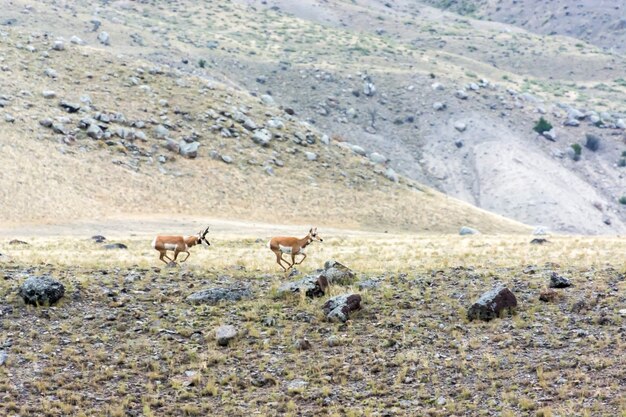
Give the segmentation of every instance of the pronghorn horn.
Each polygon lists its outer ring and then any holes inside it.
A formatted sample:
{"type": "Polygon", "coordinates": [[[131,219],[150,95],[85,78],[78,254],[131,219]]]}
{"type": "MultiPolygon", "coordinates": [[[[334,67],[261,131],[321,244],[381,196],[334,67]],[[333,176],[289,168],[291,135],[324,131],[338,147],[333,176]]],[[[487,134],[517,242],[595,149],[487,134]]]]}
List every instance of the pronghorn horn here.
{"type": "Polygon", "coordinates": [[[208,233],[209,229],[210,226],[208,226],[203,233],[203,237],[204,236],[208,233]]]}

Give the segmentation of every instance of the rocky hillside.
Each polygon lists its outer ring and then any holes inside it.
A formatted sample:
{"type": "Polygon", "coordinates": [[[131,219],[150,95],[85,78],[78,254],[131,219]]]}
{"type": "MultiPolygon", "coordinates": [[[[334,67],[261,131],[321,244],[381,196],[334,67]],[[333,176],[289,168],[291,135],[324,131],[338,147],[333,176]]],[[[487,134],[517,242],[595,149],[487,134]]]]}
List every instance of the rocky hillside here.
{"type": "Polygon", "coordinates": [[[98,5],[79,1],[64,5],[36,2],[39,6],[17,0],[10,13],[11,26],[21,29],[36,27],[52,40],[77,38],[89,50],[107,50],[178,71],[180,77],[188,73],[213,84],[220,82],[291,111],[310,127],[344,144],[345,149],[377,161],[385,173],[387,168],[477,206],[531,225],[543,225],[558,231],[590,233],[626,233],[626,211],[619,201],[625,192],[623,173],[624,134],[625,60],[622,55],[610,54],[583,42],[561,37],[542,37],[505,24],[471,19],[414,2],[400,1],[243,1],[233,3],[181,1],[154,4],[113,2],[98,5]],[[533,130],[541,116],[554,128],[540,135],[533,130]]]}
{"type": "Polygon", "coordinates": [[[462,14],[466,14],[483,19],[496,21],[518,26],[536,33],[548,35],[562,35],[580,39],[604,48],[608,51],[622,54],[626,52],[626,6],[622,0],[582,0],[574,2],[563,0],[542,1],[536,0],[525,1],[511,0],[425,0],[426,3],[462,14]]]}
{"type": "Polygon", "coordinates": [[[0,189],[4,223],[63,222],[73,219],[99,219],[112,216],[161,214],[234,218],[273,222],[314,223],[380,230],[456,231],[465,224],[487,231],[526,231],[521,225],[449,198],[402,176],[373,155],[367,157],[294,116],[291,109],[278,107],[270,95],[255,96],[204,77],[191,76],[178,70],[84,45],[80,38],[62,39],[44,33],[22,32],[13,29],[0,35],[0,63],[3,75],[0,84],[1,121],[0,126],[0,164],[4,166],[0,189]]]}

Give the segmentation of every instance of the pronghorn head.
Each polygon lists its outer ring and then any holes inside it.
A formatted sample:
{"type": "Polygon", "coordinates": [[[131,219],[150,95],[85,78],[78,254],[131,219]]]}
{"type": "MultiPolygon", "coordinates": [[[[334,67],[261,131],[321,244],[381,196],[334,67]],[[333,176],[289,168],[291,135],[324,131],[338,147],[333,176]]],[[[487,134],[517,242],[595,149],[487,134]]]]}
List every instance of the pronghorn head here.
{"type": "Polygon", "coordinates": [[[317,233],[317,227],[313,228],[312,227],[309,231],[309,236],[311,241],[316,241],[323,242],[323,240],[317,233]]]}
{"type": "Polygon", "coordinates": [[[199,232],[197,235],[198,240],[198,244],[205,244],[206,246],[210,246],[210,243],[206,237],[207,233],[208,235],[209,227],[208,227],[203,231],[199,232]]]}

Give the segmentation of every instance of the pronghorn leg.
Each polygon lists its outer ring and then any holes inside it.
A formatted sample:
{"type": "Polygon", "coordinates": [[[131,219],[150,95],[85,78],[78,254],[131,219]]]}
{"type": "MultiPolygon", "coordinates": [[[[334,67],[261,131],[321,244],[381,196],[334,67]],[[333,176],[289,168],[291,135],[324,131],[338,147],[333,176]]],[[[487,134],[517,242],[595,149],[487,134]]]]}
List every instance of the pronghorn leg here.
{"type": "Polygon", "coordinates": [[[302,263],[307,256],[305,253],[300,253],[304,256],[303,257],[299,262],[295,263],[298,264],[298,265],[302,263]]]}
{"type": "Polygon", "coordinates": [[[167,264],[170,262],[165,261],[164,258],[168,259],[170,261],[172,260],[166,255],[166,251],[160,251],[160,257],[159,259],[165,263],[167,264]]]}
{"type": "Polygon", "coordinates": [[[185,253],[188,255],[185,258],[180,261],[180,263],[182,263],[186,261],[190,255],[190,252],[188,251],[180,251],[185,253]]]}
{"type": "Polygon", "coordinates": [[[172,260],[172,262],[175,262],[177,258],[177,257],[180,252],[177,248],[174,252],[174,256],[172,260]]]}
{"type": "Polygon", "coordinates": [[[289,268],[290,269],[296,264],[295,261],[295,254],[292,253],[291,256],[291,260],[292,260],[291,264],[289,268]]]}
{"type": "Polygon", "coordinates": [[[277,261],[277,262],[286,273],[287,269],[282,265],[281,261],[283,261],[289,265],[289,263],[282,258],[282,254],[280,251],[276,251],[275,253],[277,261]]]}

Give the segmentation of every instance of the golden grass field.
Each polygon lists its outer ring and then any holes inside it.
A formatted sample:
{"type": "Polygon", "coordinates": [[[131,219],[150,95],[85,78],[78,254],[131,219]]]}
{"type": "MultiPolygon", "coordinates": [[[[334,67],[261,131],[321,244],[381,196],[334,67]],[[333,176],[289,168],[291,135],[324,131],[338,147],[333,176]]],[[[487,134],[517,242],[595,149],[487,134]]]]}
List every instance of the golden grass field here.
{"type": "Polygon", "coordinates": [[[128,250],[103,250],[86,236],[31,238],[28,245],[9,245],[6,237],[0,244],[2,334],[0,344],[8,354],[7,364],[0,366],[0,415],[50,416],[197,416],[289,415],[298,416],[522,416],[626,416],[624,339],[626,274],[623,255],[626,243],[622,238],[549,236],[547,245],[529,245],[530,236],[477,236],[392,234],[318,228],[324,242],[311,245],[301,271],[308,274],[333,258],[352,268],[359,276],[353,285],[335,286],[320,300],[296,295],[278,296],[279,285],[298,278],[283,275],[265,244],[271,233],[304,235],[305,227],[260,225],[256,227],[217,224],[210,237],[211,247],[194,247],[186,264],[166,269],[150,246],[151,235],[144,233],[116,241],[123,233],[110,235],[108,240],[128,244],[128,250]],[[503,282],[517,295],[519,306],[515,313],[487,323],[467,321],[466,308],[496,282],[503,282]],[[15,292],[27,275],[49,274],[66,285],[66,295],[56,306],[36,308],[24,305],[15,292]],[[362,308],[345,324],[326,322],[320,307],[329,296],[355,291],[363,296],[362,308]],[[252,298],[215,305],[192,305],[184,300],[193,292],[212,287],[250,288],[252,298]],[[571,279],[574,284],[549,303],[538,300],[552,270],[571,279]],[[221,324],[234,324],[240,335],[227,348],[216,345],[213,331],[221,324]],[[359,282],[376,281],[377,287],[359,289],[359,282]],[[296,346],[305,338],[312,348],[302,351],[296,346]]]}

